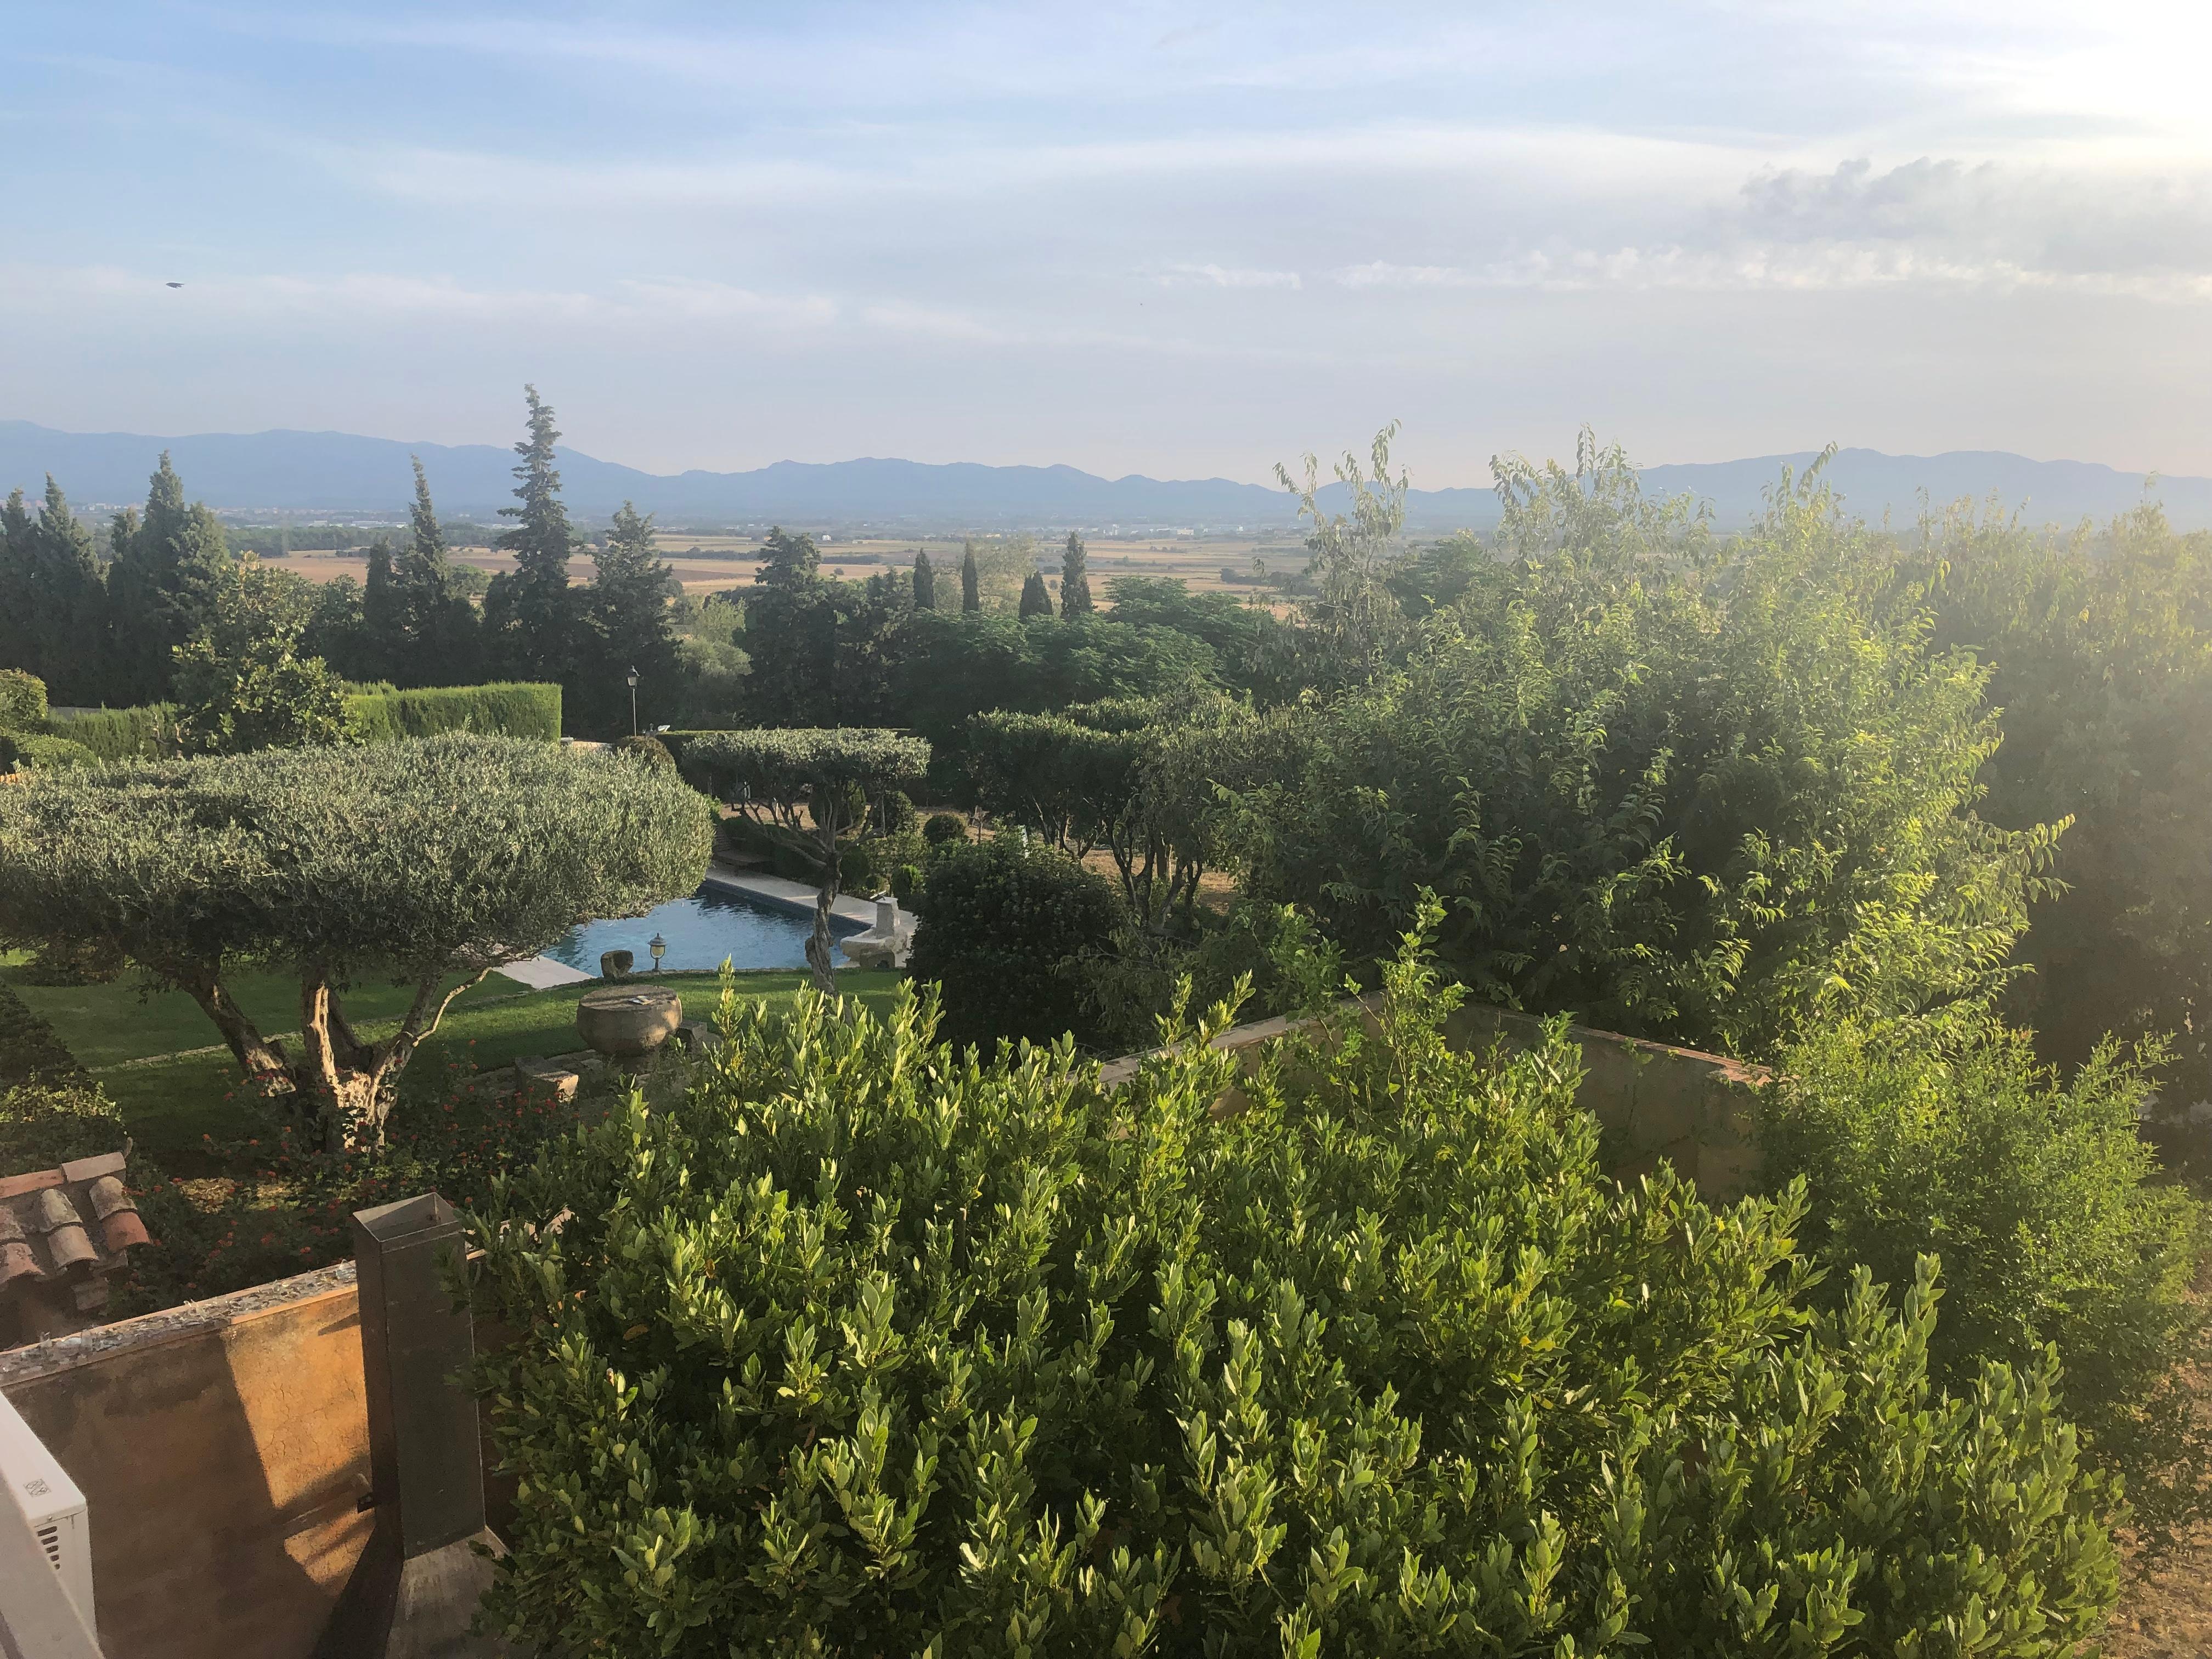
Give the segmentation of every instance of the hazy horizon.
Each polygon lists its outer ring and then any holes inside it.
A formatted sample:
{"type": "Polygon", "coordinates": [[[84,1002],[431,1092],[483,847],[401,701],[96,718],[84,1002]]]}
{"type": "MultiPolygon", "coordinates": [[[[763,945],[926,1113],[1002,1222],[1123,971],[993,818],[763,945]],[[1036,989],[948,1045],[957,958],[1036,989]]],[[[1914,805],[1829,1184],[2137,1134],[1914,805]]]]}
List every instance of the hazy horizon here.
{"type": "Polygon", "coordinates": [[[0,286],[17,329],[0,374],[0,413],[74,432],[333,431],[445,445],[511,441],[526,379],[552,401],[574,448],[656,474],[874,456],[1266,482],[1276,461],[1358,446],[1391,418],[1418,485],[1482,488],[1493,452],[1566,454],[1583,422],[1652,466],[1858,446],[1898,455],[1990,450],[2178,475],[2212,474],[2212,112],[2195,81],[2212,28],[2202,7],[1958,4],[1385,7],[1346,15],[1315,8],[816,8],[757,21],[702,6],[562,7],[528,15],[474,6],[24,5],[10,15],[15,228],[0,286]]]}

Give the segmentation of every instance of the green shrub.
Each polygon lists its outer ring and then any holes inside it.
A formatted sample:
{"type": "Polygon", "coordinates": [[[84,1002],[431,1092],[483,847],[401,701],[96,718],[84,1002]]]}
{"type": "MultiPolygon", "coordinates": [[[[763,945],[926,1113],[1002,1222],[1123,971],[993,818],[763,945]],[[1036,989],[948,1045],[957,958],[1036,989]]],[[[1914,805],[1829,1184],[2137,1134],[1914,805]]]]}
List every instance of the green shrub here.
{"type": "Polygon", "coordinates": [[[38,677],[22,670],[0,669],[0,732],[30,732],[42,731],[49,716],[46,683],[38,677]]]}
{"type": "Polygon", "coordinates": [[[95,1088],[81,1078],[18,1082],[0,1087],[0,1176],[55,1168],[66,1161],[124,1151],[131,1137],[112,1104],[95,1088]]]}
{"type": "Polygon", "coordinates": [[[19,769],[38,771],[95,763],[99,758],[89,747],[64,737],[33,732],[0,732],[0,771],[19,769]]]}
{"type": "Polygon", "coordinates": [[[923,875],[921,866],[913,863],[902,863],[891,869],[889,879],[889,888],[895,897],[903,905],[910,906],[921,888],[923,875]]]}
{"type": "Polygon", "coordinates": [[[1001,1037],[1049,1042],[1073,1030],[1079,1042],[1092,1042],[1103,1033],[1097,1011],[1087,993],[1092,954],[1107,950],[1127,923],[1127,910],[1112,883],[1039,840],[1024,846],[1013,836],[1002,836],[987,842],[943,845],[930,860],[916,907],[919,919],[908,968],[914,978],[938,981],[943,988],[943,1034],[956,1045],[979,1044],[988,1050],[1001,1037]]]}
{"type": "Polygon", "coordinates": [[[348,723],[359,741],[380,742],[459,731],[554,740],[562,736],[562,688],[556,684],[494,683],[478,685],[355,694],[345,698],[348,723]]]}
{"type": "Polygon", "coordinates": [[[1812,1195],[1807,1238],[1837,1285],[1852,1264],[1866,1264],[1879,1281],[1905,1283],[1919,1255],[1940,1254],[1948,1291],[1930,1362],[1940,1382],[1965,1387],[1988,1358],[2025,1364],[2052,1342],[2066,1367],[2065,1401],[2094,1461],[2125,1473],[2140,1522],[2158,1540],[2205,1510],[2212,1479],[2212,1435],[2188,1406],[2175,1369],[2203,1353],[2204,1322],[2190,1291],[2206,1241],[2206,1209],[2180,1188],[2160,1182],[2155,1157],[2136,1131],[2156,1055],[2106,1046],[2068,1082],[2035,1060],[2028,1036],[1991,1026],[1955,1046],[1873,1041],[1850,1027],[1823,1033],[1792,1050],[1762,1117],[1765,1179],[1777,1188],[1802,1177],[1812,1195]]]}
{"type": "Polygon", "coordinates": [[[968,841],[969,837],[967,822],[961,815],[949,812],[936,812],[930,815],[922,826],[922,833],[926,841],[933,847],[968,841]]]}
{"type": "Polygon", "coordinates": [[[615,751],[639,758],[659,769],[675,770],[675,760],[669,749],[653,735],[634,733],[617,740],[611,746],[615,751]]]}
{"type": "Polygon", "coordinates": [[[914,832],[918,826],[919,816],[912,799],[903,790],[891,789],[884,792],[879,800],[877,810],[871,814],[871,827],[877,835],[898,836],[914,832]]]}
{"type": "Polygon", "coordinates": [[[21,1082],[80,1078],[82,1073],[75,1056],[62,1042],[47,1022],[31,1009],[8,983],[0,980],[0,1088],[21,1082]]]}
{"type": "Polygon", "coordinates": [[[102,761],[163,757],[179,753],[177,708],[173,704],[159,703],[124,708],[92,710],[55,721],[57,732],[86,747],[102,761]]]}
{"type": "Polygon", "coordinates": [[[551,1656],[783,1654],[978,1656],[1437,1654],[2063,1654],[2100,1629],[2117,1589],[2104,1483],[2081,1472],[2042,1362],[1938,1395],[1925,1382],[1937,1289],[1923,1276],[1892,1310],[1863,1277],[1840,1312],[1810,1310],[1794,1198],[1711,1208],[1668,1174],[1625,1192],[1603,1174],[1564,1036],[1510,1063],[1447,1052],[1437,1027],[1450,1000],[1401,963],[1377,1035],[1242,1079],[1249,1109],[1214,1116],[1237,1060],[1189,1042],[1111,1094],[1062,1048],[974,1063],[931,1044],[928,1000],[906,995],[884,1020],[811,997],[781,1017],[724,999],[725,1044],[680,1105],[630,1105],[559,1143],[476,1215],[483,1308],[519,1335],[484,1362],[494,1432],[520,1493],[486,1608],[517,1649],[551,1656]]]}

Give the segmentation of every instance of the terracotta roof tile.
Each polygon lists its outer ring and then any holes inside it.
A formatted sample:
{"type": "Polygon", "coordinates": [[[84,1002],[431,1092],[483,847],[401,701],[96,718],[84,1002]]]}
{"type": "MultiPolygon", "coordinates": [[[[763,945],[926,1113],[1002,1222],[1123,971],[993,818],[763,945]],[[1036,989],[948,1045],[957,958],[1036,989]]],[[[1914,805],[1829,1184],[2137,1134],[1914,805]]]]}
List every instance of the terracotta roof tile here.
{"type": "Polygon", "coordinates": [[[131,1247],[151,1243],[150,1236],[141,1218],[134,1209],[123,1209],[104,1218],[100,1224],[107,1249],[112,1255],[120,1256],[131,1247]]]}
{"type": "Polygon", "coordinates": [[[3,1292],[19,1279],[27,1276],[34,1279],[42,1279],[46,1276],[27,1243],[19,1238],[0,1242],[0,1292],[3,1292]]]}
{"type": "Polygon", "coordinates": [[[88,1309],[104,1300],[103,1277],[125,1267],[129,1249],[151,1242],[124,1181],[127,1152],[70,1161],[60,1168],[0,1177],[0,1298],[30,1290],[33,1286],[62,1281],[74,1287],[76,1303],[88,1309]]]}

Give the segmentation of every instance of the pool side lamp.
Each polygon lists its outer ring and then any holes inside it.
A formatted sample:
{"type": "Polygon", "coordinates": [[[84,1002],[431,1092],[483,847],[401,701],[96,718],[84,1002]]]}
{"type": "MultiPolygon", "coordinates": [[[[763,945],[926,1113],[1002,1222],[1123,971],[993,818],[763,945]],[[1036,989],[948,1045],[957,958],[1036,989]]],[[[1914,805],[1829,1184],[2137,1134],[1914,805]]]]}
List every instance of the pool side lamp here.
{"type": "Polygon", "coordinates": [[[657,932],[648,944],[648,949],[652,957],[655,971],[659,972],[666,948],[666,940],[657,932]]]}

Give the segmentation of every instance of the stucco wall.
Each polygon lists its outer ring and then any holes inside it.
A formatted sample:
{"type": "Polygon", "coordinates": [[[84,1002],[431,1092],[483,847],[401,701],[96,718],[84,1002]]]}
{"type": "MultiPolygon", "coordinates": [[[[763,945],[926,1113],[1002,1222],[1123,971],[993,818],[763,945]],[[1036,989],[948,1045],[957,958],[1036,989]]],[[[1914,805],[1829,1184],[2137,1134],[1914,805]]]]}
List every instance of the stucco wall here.
{"type": "Polygon", "coordinates": [[[361,1341],[352,1266],[334,1268],[0,1355],[0,1388],[82,1489],[88,1502],[99,1632],[104,1650],[119,1659],[305,1659],[367,1538],[372,1517],[356,1507],[369,1488],[361,1341]]]}

